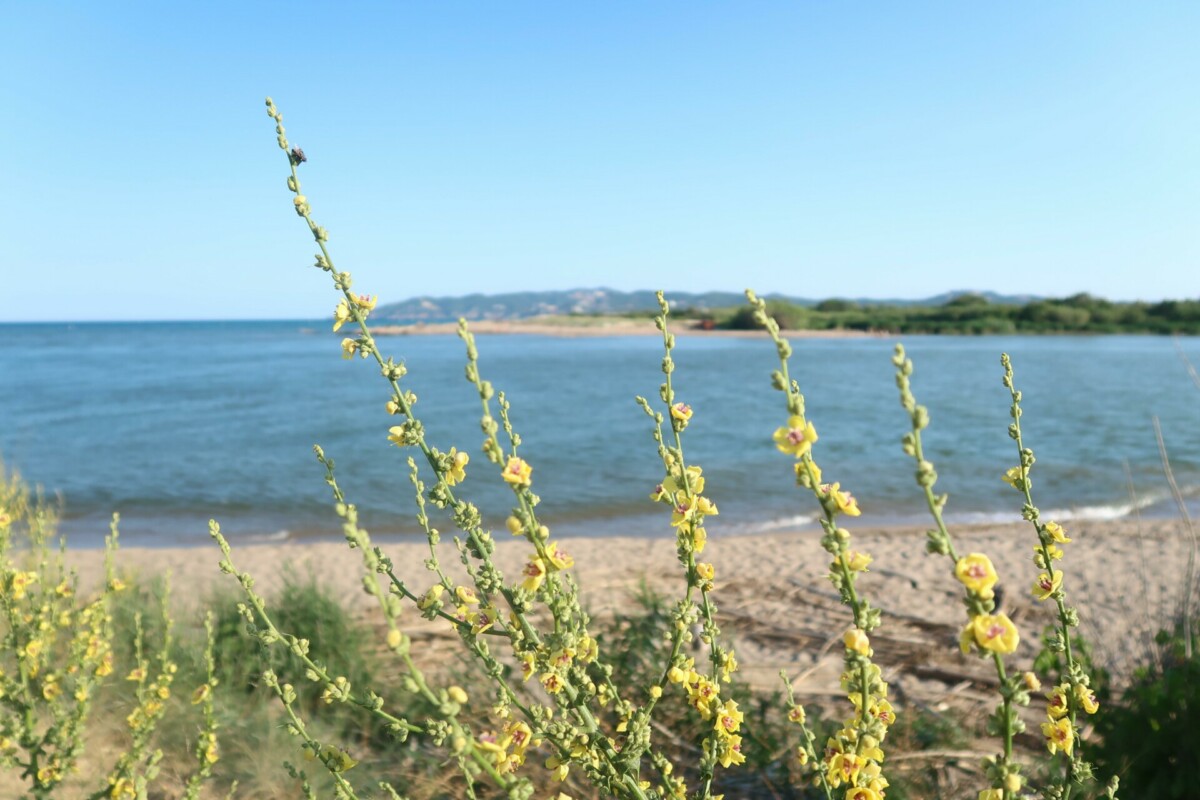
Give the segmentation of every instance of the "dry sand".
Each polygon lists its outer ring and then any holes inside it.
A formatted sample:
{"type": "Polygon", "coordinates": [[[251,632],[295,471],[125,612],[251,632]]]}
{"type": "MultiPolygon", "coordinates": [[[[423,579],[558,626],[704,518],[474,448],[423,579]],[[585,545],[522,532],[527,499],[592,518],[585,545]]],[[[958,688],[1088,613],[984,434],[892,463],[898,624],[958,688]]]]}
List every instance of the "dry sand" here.
{"type": "MultiPolygon", "coordinates": [[[[567,338],[609,336],[661,335],[652,320],[611,317],[564,318],[560,317],[536,317],[522,320],[479,320],[468,323],[472,333],[485,335],[492,334],[541,335],[567,338]]],[[[401,325],[376,324],[371,327],[373,335],[444,335],[457,333],[457,323],[416,323],[401,325]]],[[[766,332],[759,330],[707,330],[685,323],[672,323],[671,330],[675,335],[736,338],[758,338],[766,336],[766,332]]],[[[885,333],[840,330],[787,330],[788,338],[858,338],[892,335],[885,333]]]]}
{"type": "MultiPolygon", "coordinates": [[[[734,638],[743,676],[759,686],[776,686],[779,669],[788,670],[800,695],[817,700],[837,695],[841,656],[840,638],[849,621],[825,576],[829,559],[812,530],[712,539],[702,556],[716,565],[715,599],[724,633],[734,638]]],[[[949,558],[925,554],[923,529],[877,529],[854,530],[854,548],[870,553],[875,561],[859,583],[861,593],[885,611],[884,625],[872,638],[877,660],[888,672],[899,694],[939,704],[947,697],[985,702],[995,678],[989,662],[957,653],[957,635],[964,621],[961,586],[953,579],[949,558]]],[[[1122,679],[1150,655],[1153,634],[1171,622],[1180,605],[1192,541],[1185,527],[1173,521],[1080,522],[1067,526],[1073,540],[1062,563],[1070,601],[1081,608],[1082,632],[1095,648],[1097,659],[1122,679]]],[[[642,581],[669,598],[681,593],[682,581],[672,540],[661,538],[571,538],[560,542],[576,559],[575,573],[588,608],[594,615],[632,607],[630,598],[642,581]]],[[[1029,590],[1038,572],[1031,560],[1034,535],[1029,525],[996,525],[958,530],[954,539],[958,553],[988,553],[1001,576],[1002,604],[1023,634],[1016,667],[1026,669],[1039,647],[1039,632],[1052,620],[1053,606],[1034,601],[1029,590]]],[[[339,542],[234,546],[235,564],[256,576],[257,588],[267,596],[281,584],[285,565],[301,577],[311,573],[357,614],[370,615],[372,599],[362,592],[359,554],[339,542]]],[[[118,557],[123,568],[145,577],[170,571],[179,601],[202,598],[218,583],[234,589],[233,579],[218,572],[219,551],[212,548],[126,549],[118,557]]],[[[399,576],[420,592],[432,582],[422,564],[429,552],[423,543],[384,544],[399,576]]],[[[458,644],[445,626],[426,622],[410,609],[404,618],[417,644],[443,655],[458,644]]],[[[517,575],[531,548],[524,541],[499,541],[496,560],[507,576],[517,575]]],[[[85,587],[100,577],[100,552],[71,551],[67,557],[79,568],[85,587]]],[[[442,562],[456,565],[457,553],[447,543],[442,562]]]]}

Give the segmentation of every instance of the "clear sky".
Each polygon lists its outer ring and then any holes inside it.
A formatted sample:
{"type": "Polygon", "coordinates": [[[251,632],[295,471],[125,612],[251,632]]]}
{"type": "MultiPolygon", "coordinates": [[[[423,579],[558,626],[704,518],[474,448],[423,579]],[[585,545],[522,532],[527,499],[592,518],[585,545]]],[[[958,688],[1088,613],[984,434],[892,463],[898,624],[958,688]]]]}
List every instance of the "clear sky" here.
{"type": "Polygon", "coordinates": [[[461,2],[327,4],[235,2],[10,2],[0,24],[0,215],[5,253],[0,258],[0,320],[312,317],[329,313],[334,301],[325,276],[309,268],[313,246],[283,184],[288,170],[262,103],[269,93],[283,111],[290,139],[305,149],[304,188],[339,265],[385,302],[416,296],[582,287],[776,291],[803,296],[921,297],[964,288],[1057,296],[1084,291],[1119,300],[1200,297],[1200,7],[1199,3],[461,2]]]}

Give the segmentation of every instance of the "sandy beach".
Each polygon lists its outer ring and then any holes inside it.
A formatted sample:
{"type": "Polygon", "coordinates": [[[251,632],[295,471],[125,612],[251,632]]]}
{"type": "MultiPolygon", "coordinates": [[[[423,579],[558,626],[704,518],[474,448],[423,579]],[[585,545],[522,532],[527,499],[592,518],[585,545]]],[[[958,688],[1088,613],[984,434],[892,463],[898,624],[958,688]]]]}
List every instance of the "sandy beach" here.
{"type": "MultiPolygon", "coordinates": [[[[570,338],[580,337],[661,335],[651,319],[634,319],[618,317],[585,317],[581,318],[535,317],[521,320],[478,320],[469,322],[469,329],[475,334],[534,335],[570,338]]],[[[419,335],[443,335],[457,333],[457,323],[421,323],[398,325],[390,325],[382,322],[371,327],[372,334],[384,336],[419,335]]],[[[703,329],[685,321],[672,323],[671,330],[675,335],[735,338],[763,338],[767,334],[761,330],[743,330],[703,329]]],[[[890,336],[888,332],[874,332],[841,329],[837,330],[788,330],[785,334],[790,338],[856,338],[890,336]]]]}
{"type": "MultiPolygon", "coordinates": [[[[835,697],[841,658],[840,638],[849,621],[825,577],[829,559],[812,531],[783,531],[762,535],[711,539],[702,557],[716,565],[715,598],[723,631],[734,638],[744,678],[759,686],[776,686],[780,668],[794,676],[799,694],[814,699],[835,697]]],[[[854,547],[875,559],[859,583],[860,591],[885,612],[883,628],[872,637],[878,662],[886,665],[899,693],[939,702],[949,696],[984,702],[995,677],[988,662],[958,654],[957,635],[964,621],[961,586],[953,579],[949,559],[925,553],[923,528],[854,529],[854,547]]],[[[1180,603],[1192,541],[1184,525],[1168,520],[1077,522],[1066,527],[1073,540],[1062,563],[1070,602],[1080,607],[1083,632],[1098,658],[1120,681],[1149,656],[1153,635],[1172,620],[1180,603]]],[[[560,545],[576,558],[574,573],[593,616],[632,607],[630,598],[642,582],[670,599],[681,593],[683,582],[670,539],[630,538],[563,538],[560,545]]],[[[1026,669],[1039,648],[1039,633],[1052,620],[1053,606],[1035,602],[1029,590],[1038,572],[1031,559],[1034,534],[1029,525],[991,525],[955,531],[958,554],[988,553],[1001,577],[1002,607],[1014,619],[1022,636],[1016,664],[1026,669]]],[[[355,613],[371,619],[373,600],[362,591],[359,554],[338,542],[234,546],[234,563],[255,576],[257,589],[268,596],[279,587],[287,569],[301,577],[311,574],[355,613]]],[[[121,568],[143,578],[169,572],[181,605],[202,599],[217,586],[236,589],[233,579],[218,572],[219,551],[212,548],[126,549],[119,554],[121,568]]],[[[400,576],[421,592],[432,582],[422,564],[429,551],[423,542],[385,544],[400,576]]],[[[457,647],[457,641],[445,626],[427,622],[407,608],[405,626],[423,648],[457,647]]],[[[499,540],[495,560],[507,576],[516,576],[532,548],[522,540],[499,540]]],[[[100,552],[76,550],[67,554],[86,587],[101,577],[100,552]]],[[[446,544],[442,561],[458,567],[453,545],[446,544]]]]}

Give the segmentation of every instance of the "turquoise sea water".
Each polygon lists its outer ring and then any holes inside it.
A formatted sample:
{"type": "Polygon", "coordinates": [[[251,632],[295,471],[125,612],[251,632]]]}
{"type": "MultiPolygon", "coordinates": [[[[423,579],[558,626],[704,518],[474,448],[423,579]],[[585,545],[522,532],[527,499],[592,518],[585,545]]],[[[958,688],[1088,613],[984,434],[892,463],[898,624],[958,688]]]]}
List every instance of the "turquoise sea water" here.
{"type": "MultiPolygon", "coordinates": [[[[312,445],[319,442],[338,465],[339,479],[373,534],[414,533],[405,455],[387,443],[386,385],[368,361],[345,362],[326,322],[0,324],[0,457],[65,501],[64,530],[76,544],[99,543],[112,511],[121,512],[123,538],[130,544],[204,543],[210,516],[235,538],[276,540],[339,535],[312,445]]],[[[1037,454],[1035,497],[1042,509],[1066,518],[1173,514],[1150,419],[1158,415],[1177,478],[1195,511],[1200,497],[1200,390],[1191,382],[1177,349],[1200,366],[1200,339],[1145,337],[910,337],[905,343],[916,364],[914,388],[933,416],[925,445],[950,496],[949,518],[964,522],[1018,518],[1020,497],[999,478],[1016,461],[998,355],[1010,352],[1025,396],[1025,439],[1037,454]]],[[[578,338],[480,335],[481,369],[510,398],[547,521],[558,533],[668,535],[667,518],[647,497],[661,475],[647,419],[633,401],[636,394],[657,398],[661,343],[650,337],[578,338]]],[[[785,417],[781,395],[768,387],[775,351],[765,339],[678,337],[676,391],[696,412],[684,442],[689,461],[701,464],[721,513],[708,527],[715,536],[812,523],[813,502],[791,486],[789,459],[773,449],[769,436],[785,417]]],[[[898,442],[906,427],[892,378],[891,339],[796,340],[793,365],[821,438],[816,451],[827,476],[856,492],[868,522],[924,522],[923,507],[898,442]]],[[[453,335],[383,338],[384,349],[410,367],[405,383],[420,395],[417,409],[435,446],[470,450],[473,460],[463,495],[476,502],[497,526],[508,511],[510,493],[491,478],[479,452],[478,399],[463,378],[463,344],[453,335]]]]}

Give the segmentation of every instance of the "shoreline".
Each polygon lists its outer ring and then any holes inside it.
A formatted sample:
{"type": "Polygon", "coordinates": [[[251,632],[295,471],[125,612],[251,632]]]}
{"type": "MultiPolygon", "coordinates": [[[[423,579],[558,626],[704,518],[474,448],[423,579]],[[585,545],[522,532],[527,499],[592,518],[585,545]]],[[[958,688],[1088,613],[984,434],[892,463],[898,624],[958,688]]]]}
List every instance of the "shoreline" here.
{"type": "MultiPolygon", "coordinates": [[[[821,693],[836,687],[841,652],[826,641],[840,636],[849,620],[826,579],[829,560],[813,530],[773,532],[711,538],[701,558],[716,566],[714,598],[751,684],[771,687],[780,669],[806,675],[800,691],[821,693]]],[[[1157,630],[1171,624],[1180,606],[1186,564],[1193,545],[1183,524],[1174,520],[1079,521],[1065,526],[1075,541],[1064,546],[1067,599],[1080,608],[1081,633],[1093,647],[1097,660],[1122,681],[1145,659],[1157,630]]],[[[875,559],[858,584],[866,597],[885,611],[877,649],[883,654],[895,650],[895,669],[919,691],[922,671],[969,675],[982,661],[957,654],[957,633],[964,623],[961,592],[948,558],[925,553],[924,526],[883,526],[852,530],[852,548],[869,553],[875,559]]],[[[643,586],[671,600],[681,594],[684,585],[672,538],[596,537],[554,537],[575,559],[574,575],[586,607],[596,617],[632,611],[634,594],[643,586]]],[[[363,619],[378,622],[379,614],[362,588],[361,554],[339,541],[233,544],[233,563],[256,578],[256,591],[272,597],[290,576],[304,582],[310,574],[345,608],[363,619]]],[[[1054,619],[1052,605],[1036,602],[1029,591],[1039,572],[1031,558],[1035,537],[1028,523],[966,526],[951,531],[959,555],[981,551],[990,557],[1001,577],[1002,606],[1022,631],[1022,642],[1014,663],[1028,666],[1039,648],[1040,630],[1054,619]]],[[[216,592],[236,592],[236,582],[217,569],[221,554],[213,544],[207,553],[200,547],[124,547],[117,555],[118,569],[139,580],[170,574],[177,605],[195,610],[216,592]]],[[[394,561],[396,574],[420,594],[434,581],[422,564],[430,552],[423,541],[379,541],[380,548],[394,561]]],[[[497,537],[494,561],[509,579],[520,574],[532,546],[523,540],[497,537]]],[[[99,551],[67,548],[67,564],[78,571],[82,590],[92,591],[104,574],[99,551]]],[[[407,607],[402,618],[405,627],[451,643],[454,636],[407,607]]],[[[447,541],[438,556],[454,579],[466,582],[452,544],[447,541]]]]}
{"type": "MultiPolygon", "coordinates": [[[[552,321],[537,317],[526,320],[477,320],[468,322],[470,331],[477,335],[536,335],[566,338],[628,336],[662,336],[651,320],[589,318],[581,320],[577,324],[552,321]]],[[[457,333],[458,324],[454,322],[432,323],[393,324],[381,323],[372,327],[372,334],[382,336],[429,335],[449,335],[457,333]]],[[[891,338],[893,333],[839,329],[835,330],[787,330],[783,333],[790,338],[891,338]]],[[[764,338],[768,334],[763,330],[736,330],[718,329],[706,330],[695,326],[682,327],[676,324],[670,331],[677,336],[698,336],[718,338],[764,338]]]]}

